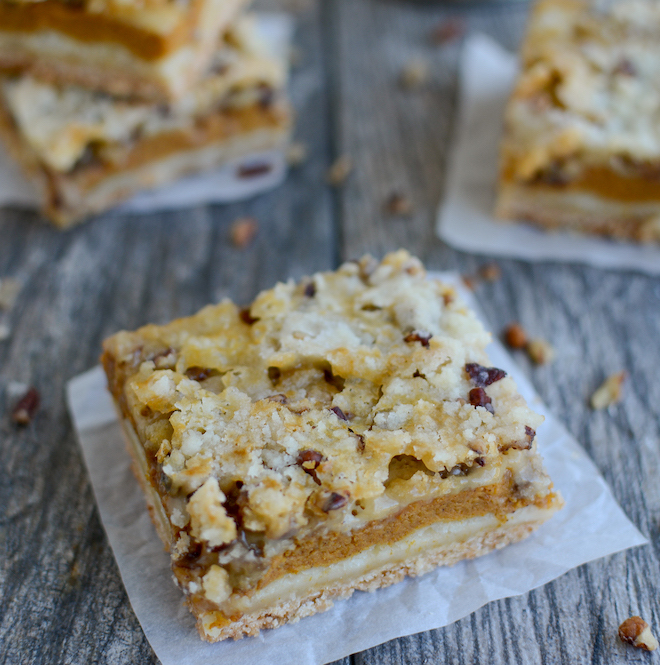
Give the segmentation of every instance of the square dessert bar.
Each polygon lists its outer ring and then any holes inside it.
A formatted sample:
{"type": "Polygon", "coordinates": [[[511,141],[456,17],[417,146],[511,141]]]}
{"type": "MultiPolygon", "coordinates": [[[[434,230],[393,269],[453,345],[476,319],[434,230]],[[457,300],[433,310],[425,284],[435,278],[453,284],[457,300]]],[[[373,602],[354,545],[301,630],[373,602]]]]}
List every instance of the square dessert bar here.
{"type": "Polygon", "coordinates": [[[535,433],[544,418],[530,410],[506,372],[490,366],[484,349],[490,337],[449,286],[427,277],[420,262],[402,250],[377,261],[370,257],[262,292],[246,310],[226,301],[164,326],[146,326],[135,332],[120,332],[105,341],[102,359],[140,481],[158,531],[171,554],[173,572],[196,619],[201,637],[210,641],[238,638],[328,609],[334,599],[349,597],[356,589],[370,591],[519,541],[551,516],[561,505],[536,449],[535,433]]]}
{"type": "Polygon", "coordinates": [[[0,0],[0,70],[28,73],[50,82],[79,85],[113,94],[165,101],[180,97],[203,74],[221,33],[242,8],[243,0],[41,0],[0,0]]]}
{"type": "Polygon", "coordinates": [[[496,214],[503,219],[526,220],[547,229],[561,228],[643,242],[660,242],[660,3],[654,0],[541,0],[534,9],[521,52],[522,70],[506,110],[505,131],[501,149],[501,170],[496,214]]]}
{"type": "Polygon", "coordinates": [[[252,177],[274,168],[265,159],[253,164],[253,154],[283,148],[289,139],[291,115],[283,89],[286,81],[286,64],[270,55],[260,41],[251,16],[243,16],[226,33],[215,53],[206,74],[182,100],[165,104],[126,100],[74,86],[58,87],[25,75],[0,78],[0,134],[15,158],[40,191],[45,214],[58,226],[65,227],[113,206],[142,190],[159,186],[187,175],[237,161],[237,177],[252,177]]]}

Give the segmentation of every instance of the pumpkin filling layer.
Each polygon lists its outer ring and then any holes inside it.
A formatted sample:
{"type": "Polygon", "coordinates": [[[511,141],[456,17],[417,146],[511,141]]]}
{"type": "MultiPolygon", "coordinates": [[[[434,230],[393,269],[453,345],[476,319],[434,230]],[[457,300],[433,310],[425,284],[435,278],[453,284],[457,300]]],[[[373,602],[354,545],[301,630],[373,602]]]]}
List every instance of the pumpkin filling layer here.
{"type": "Polygon", "coordinates": [[[421,264],[402,250],[375,262],[371,257],[265,291],[243,310],[227,300],[172,324],[119,333],[105,342],[102,360],[158,530],[171,553],[173,571],[197,620],[201,636],[210,641],[247,635],[329,608],[333,598],[347,597],[356,589],[370,590],[460,559],[477,556],[526,536],[561,505],[536,451],[536,428],[543,419],[529,409],[503,370],[489,366],[484,349],[490,338],[451,287],[427,278],[421,264]]]}

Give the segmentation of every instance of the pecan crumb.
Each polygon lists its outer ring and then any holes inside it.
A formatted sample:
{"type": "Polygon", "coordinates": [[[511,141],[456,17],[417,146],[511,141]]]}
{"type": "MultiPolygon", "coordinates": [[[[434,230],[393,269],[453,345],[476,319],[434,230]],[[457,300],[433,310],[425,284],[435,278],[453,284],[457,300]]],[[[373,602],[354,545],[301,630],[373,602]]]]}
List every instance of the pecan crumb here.
{"type": "Polygon", "coordinates": [[[513,349],[524,349],[528,341],[526,332],[522,326],[517,322],[513,322],[505,328],[503,336],[506,344],[513,349]]]}
{"type": "Polygon", "coordinates": [[[299,452],[297,459],[297,464],[302,468],[304,472],[311,476],[314,481],[317,485],[322,485],[321,481],[317,475],[316,470],[324,459],[322,454],[317,451],[311,450],[305,450],[299,452]]]}
{"type": "Polygon", "coordinates": [[[430,345],[431,334],[421,331],[413,331],[404,337],[405,343],[420,342],[422,346],[428,348],[430,345]]]}
{"type": "Polygon", "coordinates": [[[14,422],[20,425],[28,425],[33,418],[39,406],[40,400],[40,396],[36,388],[30,387],[24,395],[18,400],[13,409],[11,415],[14,422]]]}
{"type": "Polygon", "coordinates": [[[479,275],[482,279],[486,281],[493,282],[498,281],[501,277],[501,269],[497,263],[492,262],[479,267],[479,275]]]}
{"type": "Polygon", "coordinates": [[[339,407],[335,406],[330,409],[338,418],[344,421],[348,421],[349,419],[348,415],[344,413],[342,409],[339,407]]]}
{"type": "Polygon", "coordinates": [[[474,291],[476,287],[476,281],[474,277],[466,274],[461,276],[463,282],[466,288],[467,288],[472,291],[474,291]]]}
{"type": "Polygon", "coordinates": [[[348,428],[348,431],[352,434],[358,439],[357,448],[358,452],[364,452],[366,445],[365,441],[364,436],[360,434],[355,432],[350,428],[348,428]]]}
{"type": "Polygon", "coordinates": [[[467,363],[464,367],[466,372],[477,386],[482,387],[488,386],[495,382],[500,380],[507,376],[504,370],[494,367],[485,367],[477,363],[467,363]]]}
{"type": "Polygon", "coordinates": [[[658,641],[652,633],[648,624],[640,616],[632,616],[624,621],[619,627],[618,632],[620,639],[625,642],[634,646],[648,651],[652,651],[658,648],[658,641]]]}
{"type": "Polygon", "coordinates": [[[304,292],[305,297],[311,298],[315,296],[316,294],[316,287],[314,282],[312,281],[311,281],[307,283],[305,287],[304,292]]]}
{"type": "Polygon", "coordinates": [[[541,338],[534,338],[529,341],[527,345],[527,352],[531,360],[535,363],[541,365],[549,363],[554,359],[554,349],[550,343],[541,338]]]}
{"type": "Polygon", "coordinates": [[[192,366],[185,370],[185,375],[190,379],[199,382],[201,382],[210,377],[213,372],[213,370],[209,368],[205,368],[197,366],[192,366]]]}
{"type": "Polygon", "coordinates": [[[605,381],[593,394],[591,398],[591,405],[593,409],[598,410],[605,409],[614,404],[618,403],[622,396],[622,388],[627,375],[625,371],[622,371],[609,376],[605,381]]]}
{"type": "Polygon", "coordinates": [[[308,150],[306,144],[299,142],[293,142],[287,147],[286,158],[287,164],[292,167],[297,167],[301,165],[306,161],[308,154],[308,150]]]}
{"type": "Polygon", "coordinates": [[[430,40],[433,45],[441,46],[455,41],[462,37],[466,30],[465,22],[459,18],[448,18],[435,26],[431,31],[430,36],[430,40]]]}
{"type": "Polygon", "coordinates": [[[258,223],[253,217],[242,217],[236,219],[231,226],[230,232],[231,240],[235,246],[242,249],[246,247],[252,242],[258,231],[258,223]]]}
{"type": "Polygon", "coordinates": [[[21,284],[19,281],[9,278],[4,278],[0,280],[0,309],[5,310],[9,310],[13,307],[21,289],[21,284]]]}
{"type": "Polygon", "coordinates": [[[280,393],[280,394],[271,395],[266,398],[269,401],[278,403],[282,404],[286,404],[288,400],[285,394],[280,393]]]}
{"type": "Polygon", "coordinates": [[[338,157],[332,164],[327,173],[327,180],[330,185],[335,186],[341,186],[349,176],[353,168],[352,161],[349,155],[345,154],[338,157]]]}
{"type": "Polygon", "coordinates": [[[327,513],[331,511],[339,509],[346,505],[348,501],[347,497],[345,495],[335,492],[333,492],[324,504],[322,510],[327,513]]]}
{"type": "Polygon", "coordinates": [[[270,172],[273,168],[272,164],[266,163],[256,163],[252,164],[245,164],[240,166],[237,173],[238,177],[243,178],[250,178],[264,175],[270,172]]]}
{"type": "Polygon", "coordinates": [[[409,216],[413,210],[412,204],[409,198],[400,192],[393,192],[386,201],[384,206],[384,210],[386,214],[394,216],[409,216]]]}
{"type": "Polygon", "coordinates": [[[469,395],[469,401],[472,406],[477,407],[483,407],[492,414],[494,414],[494,410],[492,404],[492,400],[486,393],[482,387],[477,387],[470,390],[469,395]]]}
{"type": "Polygon", "coordinates": [[[429,70],[428,63],[424,60],[420,58],[413,58],[406,63],[402,69],[399,78],[399,82],[401,87],[407,90],[414,90],[419,88],[425,84],[429,78],[429,70]]]}
{"type": "Polygon", "coordinates": [[[251,325],[260,320],[259,318],[255,318],[251,316],[250,308],[246,308],[239,311],[239,318],[248,325],[251,325]]]}

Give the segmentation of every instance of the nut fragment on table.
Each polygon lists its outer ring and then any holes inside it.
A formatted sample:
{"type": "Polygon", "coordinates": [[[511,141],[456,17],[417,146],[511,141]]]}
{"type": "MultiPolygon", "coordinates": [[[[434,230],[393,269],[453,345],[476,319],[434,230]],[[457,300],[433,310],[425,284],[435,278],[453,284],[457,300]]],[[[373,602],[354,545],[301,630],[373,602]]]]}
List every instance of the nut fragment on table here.
{"type": "Polygon", "coordinates": [[[301,142],[292,142],[287,149],[286,156],[287,164],[292,167],[298,167],[306,161],[308,154],[307,145],[301,142]]]}
{"type": "Polygon", "coordinates": [[[338,186],[342,185],[350,174],[353,168],[352,161],[349,155],[345,154],[338,157],[330,167],[327,173],[327,179],[329,183],[334,186],[338,186]]]}
{"type": "Polygon", "coordinates": [[[253,217],[242,217],[235,220],[231,227],[230,233],[231,239],[234,245],[239,248],[245,248],[252,242],[258,230],[258,223],[253,217]]]}
{"type": "Polygon", "coordinates": [[[598,410],[606,409],[610,406],[619,402],[622,396],[622,389],[627,375],[625,370],[617,373],[610,375],[598,389],[593,394],[591,398],[591,405],[593,409],[598,410]]]}
{"type": "Polygon", "coordinates": [[[479,268],[479,275],[482,279],[486,281],[493,282],[498,281],[501,277],[501,269],[497,263],[492,262],[484,265],[479,268]]]}
{"type": "Polygon", "coordinates": [[[462,37],[466,29],[465,22],[459,18],[449,18],[442,21],[432,28],[430,35],[430,40],[432,44],[439,46],[451,43],[462,37]]]}
{"type": "Polygon", "coordinates": [[[403,193],[395,191],[390,195],[385,203],[384,209],[387,214],[394,216],[407,216],[411,214],[413,209],[410,199],[403,193]]]}
{"type": "Polygon", "coordinates": [[[505,328],[503,336],[506,344],[513,349],[522,349],[526,347],[528,340],[526,332],[519,322],[513,322],[505,328]]]}
{"type": "Polygon", "coordinates": [[[28,425],[33,418],[39,406],[40,398],[38,391],[34,387],[30,387],[25,393],[17,402],[14,407],[11,415],[14,422],[20,425],[28,425]]]}
{"type": "Polygon", "coordinates": [[[411,90],[419,88],[427,82],[429,78],[429,67],[427,62],[420,58],[413,58],[406,63],[402,69],[400,74],[399,81],[401,87],[407,90],[411,90]]]}
{"type": "Polygon", "coordinates": [[[634,646],[648,651],[652,651],[658,648],[658,642],[647,623],[640,616],[632,616],[624,621],[619,627],[618,632],[620,639],[625,642],[634,646]]]}
{"type": "Polygon", "coordinates": [[[535,363],[541,365],[549,363],[554,359],[554,349],[549,342],[541,338],[534,338],[529,341],[527,345],[527,352],[531,360],[535,363]]]}
{"type": "Polygon", "coordinates": [[[11,309],[15,303],[16,300],[21,289],[21,283],[15,279],[7,278],[0,279],[0,309],[7,310],[11,309]]]}

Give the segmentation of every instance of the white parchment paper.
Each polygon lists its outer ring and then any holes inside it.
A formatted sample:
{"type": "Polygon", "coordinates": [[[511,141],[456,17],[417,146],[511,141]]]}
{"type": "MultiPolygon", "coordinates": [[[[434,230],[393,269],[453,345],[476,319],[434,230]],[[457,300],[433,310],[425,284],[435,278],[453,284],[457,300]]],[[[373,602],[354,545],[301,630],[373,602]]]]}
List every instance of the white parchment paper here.
{"type": "MultiPolygon", "coordinates": [[[[228,162],[221,168],[191,176],[157,189],[143,192],[114,209],[119,212],[136,212],[141,213],[188,207],[208,203],[228,202],[248,198],[281,184],[286,175],[286,160],[282,150],[269,150],[254,153],[228,162]],[[241,168],[252,165],[270,165],[268,172],[248,177],[238,175],[241,168]]],[[[0,145],[0,206],[11,206],[33,209],[40,207],[40,199],[32,184],[24,177],[19,168],[5,151],[4,146],[0,145]]],[[[262,12],[256,14],[255,24],[267,52],[275,59],[286,62],[293,31],[293,20],[286,14],[262,12]]]]}
{"type": "MultiPolygon", "coordinates": [[[[589,457],[548,410],[499,342],[494,341],[488,351],[493,365],[506,369],[532,407],[547,417],[537,434],[540,449],[550,474],[567,505],[528,539],[480,558],[436,570],[420,578],[411,579],[373,593],[358,592],[348,600],[338,601],[330,611],[243,640],[208,644],[199,639],[191,613],[183,605],[181,591],[173,584],[168,557],[148,517],[145,500],[130,469],[130,462],[101,367],[97,367],[73,379],[67,386],[68,404],[91,479],[101,518],[133,607],[147,637],[163,665],[251,665],[258,662],[273,665],[322,665],[397,637],[436,628],[458,620],[492,600],[517,595],[544,584],[582,563],[647,542],[623,513],[589,457]]],[[[476,309],[473,296],[462,287],[456,274],[444,274],[440,277],[455,284],[468,304],[476,309]]]]}
{"type": "Polygon", "coordinates": [[[453,149],[450,157],[445,196],[438,215],[437,232],[440,238],[456,248],[471,252],[505,256],[533,261],[551,260],[583,263],[603,268],[636,270],[660,275],[660,248],[610,240],[573,233],[545,232],[526,224],[505,224],[495,221],[493,213],[498,166],[498,154],[502,131],[504,110],[517,73],[517,58],[488,37],[475,33],[464,42],[460,65],[460,87],[453,149]]]}

